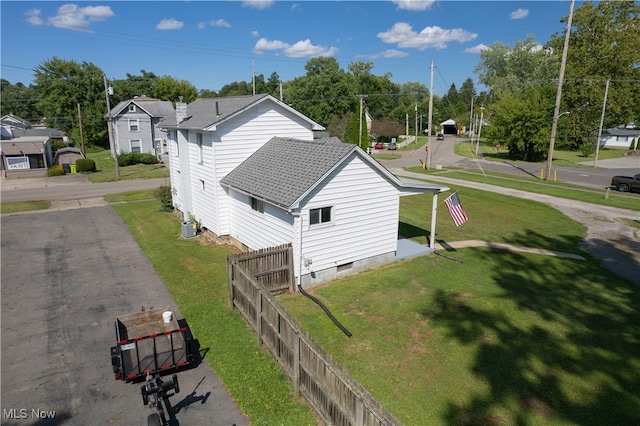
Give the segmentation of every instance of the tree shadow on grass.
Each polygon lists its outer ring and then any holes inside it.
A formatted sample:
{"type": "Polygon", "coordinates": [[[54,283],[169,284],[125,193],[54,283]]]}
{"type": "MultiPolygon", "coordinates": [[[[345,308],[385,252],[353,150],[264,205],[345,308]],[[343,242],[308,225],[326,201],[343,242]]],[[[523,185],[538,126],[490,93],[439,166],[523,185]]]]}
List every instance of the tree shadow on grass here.
{"type": "MultiPolygon", "coordinates": [[[[552,258],[532,259],[530,255],[514,252],[501,251],[491,278],[497,287],[493,294],[479,295],[486,303],[476,303],[474,297],[454,291],[436,290],[432,303],[420,313],[436,325],[446,327],[449,337],[464,345],[476,345],[472,374],[489,385],[489,392],[478,392],[462,404],[450,403],[443,420],[447,424],[511,424],[524,425],[558,421],[580,424],[639,424],[640,413],[640,287],[618,278],[599,267],[592,258],[582,261],[552,258]],[[492,299],[492,304],[487,305],[486,298],[492,299]]],[[[528,233],[514,237],[510,244],[531,246],[544,237],[528,233]]],[[[472,249],[474,254],[490,262],[496,261],[496,252],[488,249],[472,249]]]]}

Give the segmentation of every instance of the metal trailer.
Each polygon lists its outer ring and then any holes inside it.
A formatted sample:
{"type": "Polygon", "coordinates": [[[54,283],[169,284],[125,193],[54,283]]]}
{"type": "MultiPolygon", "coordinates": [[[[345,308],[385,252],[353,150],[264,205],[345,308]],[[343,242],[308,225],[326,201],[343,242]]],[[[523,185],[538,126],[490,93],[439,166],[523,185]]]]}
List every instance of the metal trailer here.
{"type": "Polygon", "coordinates": [[[192,364],[195,360],[193,338],[185,323],[180,326],[177,317],[171,308],[165,308],[139,312],[118,317],[115,322],[116,346],[111,347],[111,359],[116,380],[122,380],[126,382],[136,381],[150,375],[154,375],[178,369],[192,364]]]}

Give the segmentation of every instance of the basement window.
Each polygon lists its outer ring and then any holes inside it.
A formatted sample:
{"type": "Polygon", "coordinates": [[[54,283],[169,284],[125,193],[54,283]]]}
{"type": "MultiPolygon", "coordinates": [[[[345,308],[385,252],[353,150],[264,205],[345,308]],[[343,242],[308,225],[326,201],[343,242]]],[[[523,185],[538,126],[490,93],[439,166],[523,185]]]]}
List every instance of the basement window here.
{"type": "Polygon", "coordinates": [[[338,265],[336,269],[338,273],[347,271],[352,269],[353,267],[353,262],[349,262],[344,264],[338,265]]]}

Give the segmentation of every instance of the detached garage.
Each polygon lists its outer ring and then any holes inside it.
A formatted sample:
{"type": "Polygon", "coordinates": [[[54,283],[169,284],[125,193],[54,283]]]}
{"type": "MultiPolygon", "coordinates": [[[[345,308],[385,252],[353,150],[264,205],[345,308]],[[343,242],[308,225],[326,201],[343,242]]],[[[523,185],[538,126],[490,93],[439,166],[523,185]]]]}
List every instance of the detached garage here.
{"type": "Polygon", "coordinates": [[[28,177],[35,176],[46,176],[47,169],[51,164],[51,148],[48,136],[32,136],[6,140],[2,140],[0,146],[2,162],[2,171],[7,177],[16,176],[28,177]]]}

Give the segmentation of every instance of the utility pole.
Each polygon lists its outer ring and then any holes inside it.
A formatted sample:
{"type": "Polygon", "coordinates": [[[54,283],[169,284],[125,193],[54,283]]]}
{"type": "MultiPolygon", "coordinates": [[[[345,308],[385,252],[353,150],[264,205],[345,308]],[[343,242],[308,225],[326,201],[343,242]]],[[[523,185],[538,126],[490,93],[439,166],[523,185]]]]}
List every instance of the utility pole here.
{"type": "Polygon", "coordinates": [[[252,57],[252,91],[254,96],[256,94],[255,75],[255,69],[254,60],[252,57]]]}
{"type": "Polygon", "coordinates": [[[110,105],[110,94],[113,94],[113,88],[108,86],[107,83],[106,75],[103,74],[103,78],[105,89],[106,102],[107,106],[108,126],[108,133],[110,149],[113,157],[115,161],[115,165],[116,177],[119,178],[120,176],[119,166],[117,153],[114,145],[113,136],[113,126],[110,105]]]}
{"type": "Polygon", "coordinates": [[[571,0],[570,11],[567,23],[562,57],[556,99],[554,109],[553,120],[551,134],[550,143],[545,176],[545,180],[549,180],[551,173],[553,154],[559,116],[560,105],[562,93],[562,88],[567,58],[571,29],[574,5],[576,0],[571,0]]]}
{"type": "Polygon", "coordinates": [[[415,123],[414,127],[415,133],[415,141],[417,144],[418,134],[418,113],[417,115],[418,109],[418,104],[416,101],[415,106],[415,123]]]}
{"type": "Polygon", "coordinates": [[[476,155],[480,154],[479,153],[479,145],[480,141],[481,133],[483,118],[484,105],[482,103],[481,110],[481,114],[480,118],[478,136],[476,146],[476,155]]]}
{"type": "Polygon", "coordinates": [[[82,120],[81,109],[81,104],[77,102],[78,116],[79,125],[81,144],[81,150],[84,155],[85,153],[84,139],[83,130],[82,120]]]}
{"type": "Polygon", "coordinates": [[[357,95],[360,99],[360,106],[359,127],[359,132],[358,145],[361,149],[362,147],[362,124],[363,106],[364,98],[368,96],[366,95],[357,95]]]}
{"type": "Polygon", "coordinates": [[[596,148],[593,167],[595,168],[597,166],[597,162],[599,153],[599,147],[601,139],[603,125],[605,114],[610,80],[607,78],[606,83],[602,111],[597,141],[596,142],[596,148]]]}
{"type": "Polygon", "coordinates": [[[431,62],[430,73],[430,84],[429,95],[430,93],[429,103],[427,136],[427,140],[426,149],[427,149],[426,164],[427,170],[430,170],[431,166],[431,152],[430,145],[432,130],[433,91],[433,86],[434,64],[433,58],[431,62]]]}
{"type": "Polygon", "coordinates": [[[473,129],[474,131],[473,124],[473,111],[474,101],[474,97],[472,96],[471,100],[470,115],[469,134],[471,138],[472,142],[473,140],[473,129]]]}

